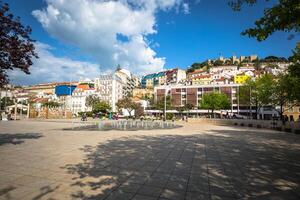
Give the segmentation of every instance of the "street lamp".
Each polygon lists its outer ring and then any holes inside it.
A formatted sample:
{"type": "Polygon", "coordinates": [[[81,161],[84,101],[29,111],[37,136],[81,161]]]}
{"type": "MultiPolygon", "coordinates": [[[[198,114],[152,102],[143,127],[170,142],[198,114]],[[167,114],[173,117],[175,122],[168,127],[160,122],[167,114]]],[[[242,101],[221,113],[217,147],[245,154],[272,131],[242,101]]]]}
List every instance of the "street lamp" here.
{"type": "Polygon", "coordinates": [[[166,121],[166,86],[165,84],[164,98],[164,121],[166,121]]]}
{"type": "Polygon", "coordinates": [[[164,86],[164,121],[166,121],[166,117],[167,103],[166,104],[167,98],[167,85],[169,84],[165,83],[164,86]]]}
{"type": "Polygon", "coordinates": [[[249,96],[250,112],[250,119],[252,119],[252,105],[251,101],[252,97],[251,85],[250,84],[249,93],[250,93],[249,96]]]}

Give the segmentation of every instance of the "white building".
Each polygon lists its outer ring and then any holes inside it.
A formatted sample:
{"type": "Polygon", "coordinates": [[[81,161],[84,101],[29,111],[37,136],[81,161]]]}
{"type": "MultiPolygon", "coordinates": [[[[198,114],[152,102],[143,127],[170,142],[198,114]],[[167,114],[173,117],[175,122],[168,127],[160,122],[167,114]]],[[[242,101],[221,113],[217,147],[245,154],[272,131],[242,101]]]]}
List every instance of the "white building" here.
{"type": "Polygon", "coordinates": [[[109,103],[111,107],[113,112],[115,112],[117,111],[116,104],[118,101],[118,100],[123,98],[123,86],[124,86],[123,82],[120,77],[119,77],[115,74],[110,74],[106,75],[101,75],[97,78],[95,80],[95,89],[101,100],[105,101],[109,103]]]}
{"type": "Polygon", "coordinates": [[[123,84],[123,96],[126,96],[132,94],[133,89],[134,89],[136,84],[135,82],[136,80],[132,74],[128,70],[124,69],[117,69],[115,73],[115,75],[119,77],[122,80],[123,84]]]}
{"type": "Polygon", "coordinates": [[[182,80],[186,79],[187,78],[186,75],[186,71],[181,69],[178,69],[177,72],[176,79],[176,83],[178,83],[182,80]]]}
{"type": "Polygon", "coordinates": [[[239,68],[236,66],[218,66],[216,67],[211,67],[210,69],[210,73],[221,72],[230,72],[235,71],[239,68]]]}
{"type": "Polygon", "coordinates": [[[93,109],[90,107],[86,106],[86,98],[91,95],[95,95],[96,93],[95,89],[87,89],[77,88],[73,91],[72,96],[69,96],[67,101],[68,107],[72,112],[73,113],[77,114],[80,112],[85,112],[90,111],[93,109]]]}

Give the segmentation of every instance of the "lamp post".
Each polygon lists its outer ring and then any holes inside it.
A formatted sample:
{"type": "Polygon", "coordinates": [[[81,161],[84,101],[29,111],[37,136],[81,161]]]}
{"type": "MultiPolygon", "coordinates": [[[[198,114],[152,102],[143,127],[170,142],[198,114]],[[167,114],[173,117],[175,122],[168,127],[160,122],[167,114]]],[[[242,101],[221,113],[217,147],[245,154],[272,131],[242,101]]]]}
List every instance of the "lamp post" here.
{"type": "Polygon", "coordinates": [[[252,105],[251,101],[252,97],[251,86],[250,84],[249,93],[250,93],[249,96],[250,112],[250,119],[252,119],[252,105]]]}
{"type": "Polygon", "coordinates": [[[164,98],[164,121],[166,121],[166,94],[167,96],[166,92],[167,94],[166,86],[165,84],[164,98]]]}

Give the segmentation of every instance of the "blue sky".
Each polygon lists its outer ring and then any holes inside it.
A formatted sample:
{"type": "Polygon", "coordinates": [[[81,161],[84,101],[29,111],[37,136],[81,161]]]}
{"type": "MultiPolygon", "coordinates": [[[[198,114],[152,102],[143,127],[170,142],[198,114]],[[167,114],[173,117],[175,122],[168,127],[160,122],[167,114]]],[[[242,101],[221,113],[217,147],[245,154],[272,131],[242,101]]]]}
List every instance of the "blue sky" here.
{"type": "Polygon", "coordinates": [[[23,23],[31,26],[33,30],[32,37],[37,40],[40,59],[34,65],[31,79],[19,73],[14,73],[12,77],[13,81],[23,84],[62,79],[94,78],[95,74],[109,72],[118,64],[140,75],[161,70],[163,68],[171,68],[178,67],[185,68],[195,62],[199,62],[222,55],[226,57],[254,54],[263,57],[271,55],[289,57],[299,37],[287,41],[288,34],[280,32],[274,34],[264,42],[258,42],[252,38],[240,35],[241,31],[252,26],[255,20],[263,15],[263,9],[270,6],[275,2],[260,3],[251,7],[244,7],[241,12],[235,12],[227,5],[227,1],[217,0],[186,1],[182,0],[151,0],[145,1],[129,0],[105,4],[100,0],[94,4],[89,0],[79,0],[73,1],[77,6],[70,5],[70,1],[46,0],[29,0],[25,1],[17,0],[10,0],[9,3],[12,11],[15,15],[20,16],[23,23]],[[67,62],[67,66],[56,66],[53,74],[49,77],[45,76],[41,79],[40,73],[43,73],[51,62],[62,65],[67,62]],[[85,69],[86,73],[73,73],[74,70],[81,70],[85,69]],[[71,77],[56,74],[73,74],[71,77]],[[73,68],[72,63],[78,67],[73,68]],[[141,5],[143,1],[148,2],[141,5]],[[123,23],[119,21],[125,19],[123,23]]]}

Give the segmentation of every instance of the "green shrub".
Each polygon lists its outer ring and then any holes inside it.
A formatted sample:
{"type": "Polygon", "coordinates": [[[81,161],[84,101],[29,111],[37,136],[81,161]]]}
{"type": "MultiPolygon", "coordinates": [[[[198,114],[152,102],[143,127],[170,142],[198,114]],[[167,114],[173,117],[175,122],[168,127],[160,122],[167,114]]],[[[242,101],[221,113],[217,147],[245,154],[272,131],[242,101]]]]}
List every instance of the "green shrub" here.
{"type": "MultiPolygon", "coordinates": [[[[87,117],[92,117],[93,113],[92,111],[89,111],[84,113],[88,114],[87,115],[87,117]]],[[[81,117],[82,116],[84,112],[78,112],[78,116],[81,117]]]]}
{"type": "Polygon", "coordinates": [[[174,116],[174,114],[172,113],[166,113],[166,119],[168,120],[172,120],[174,116]]]}

